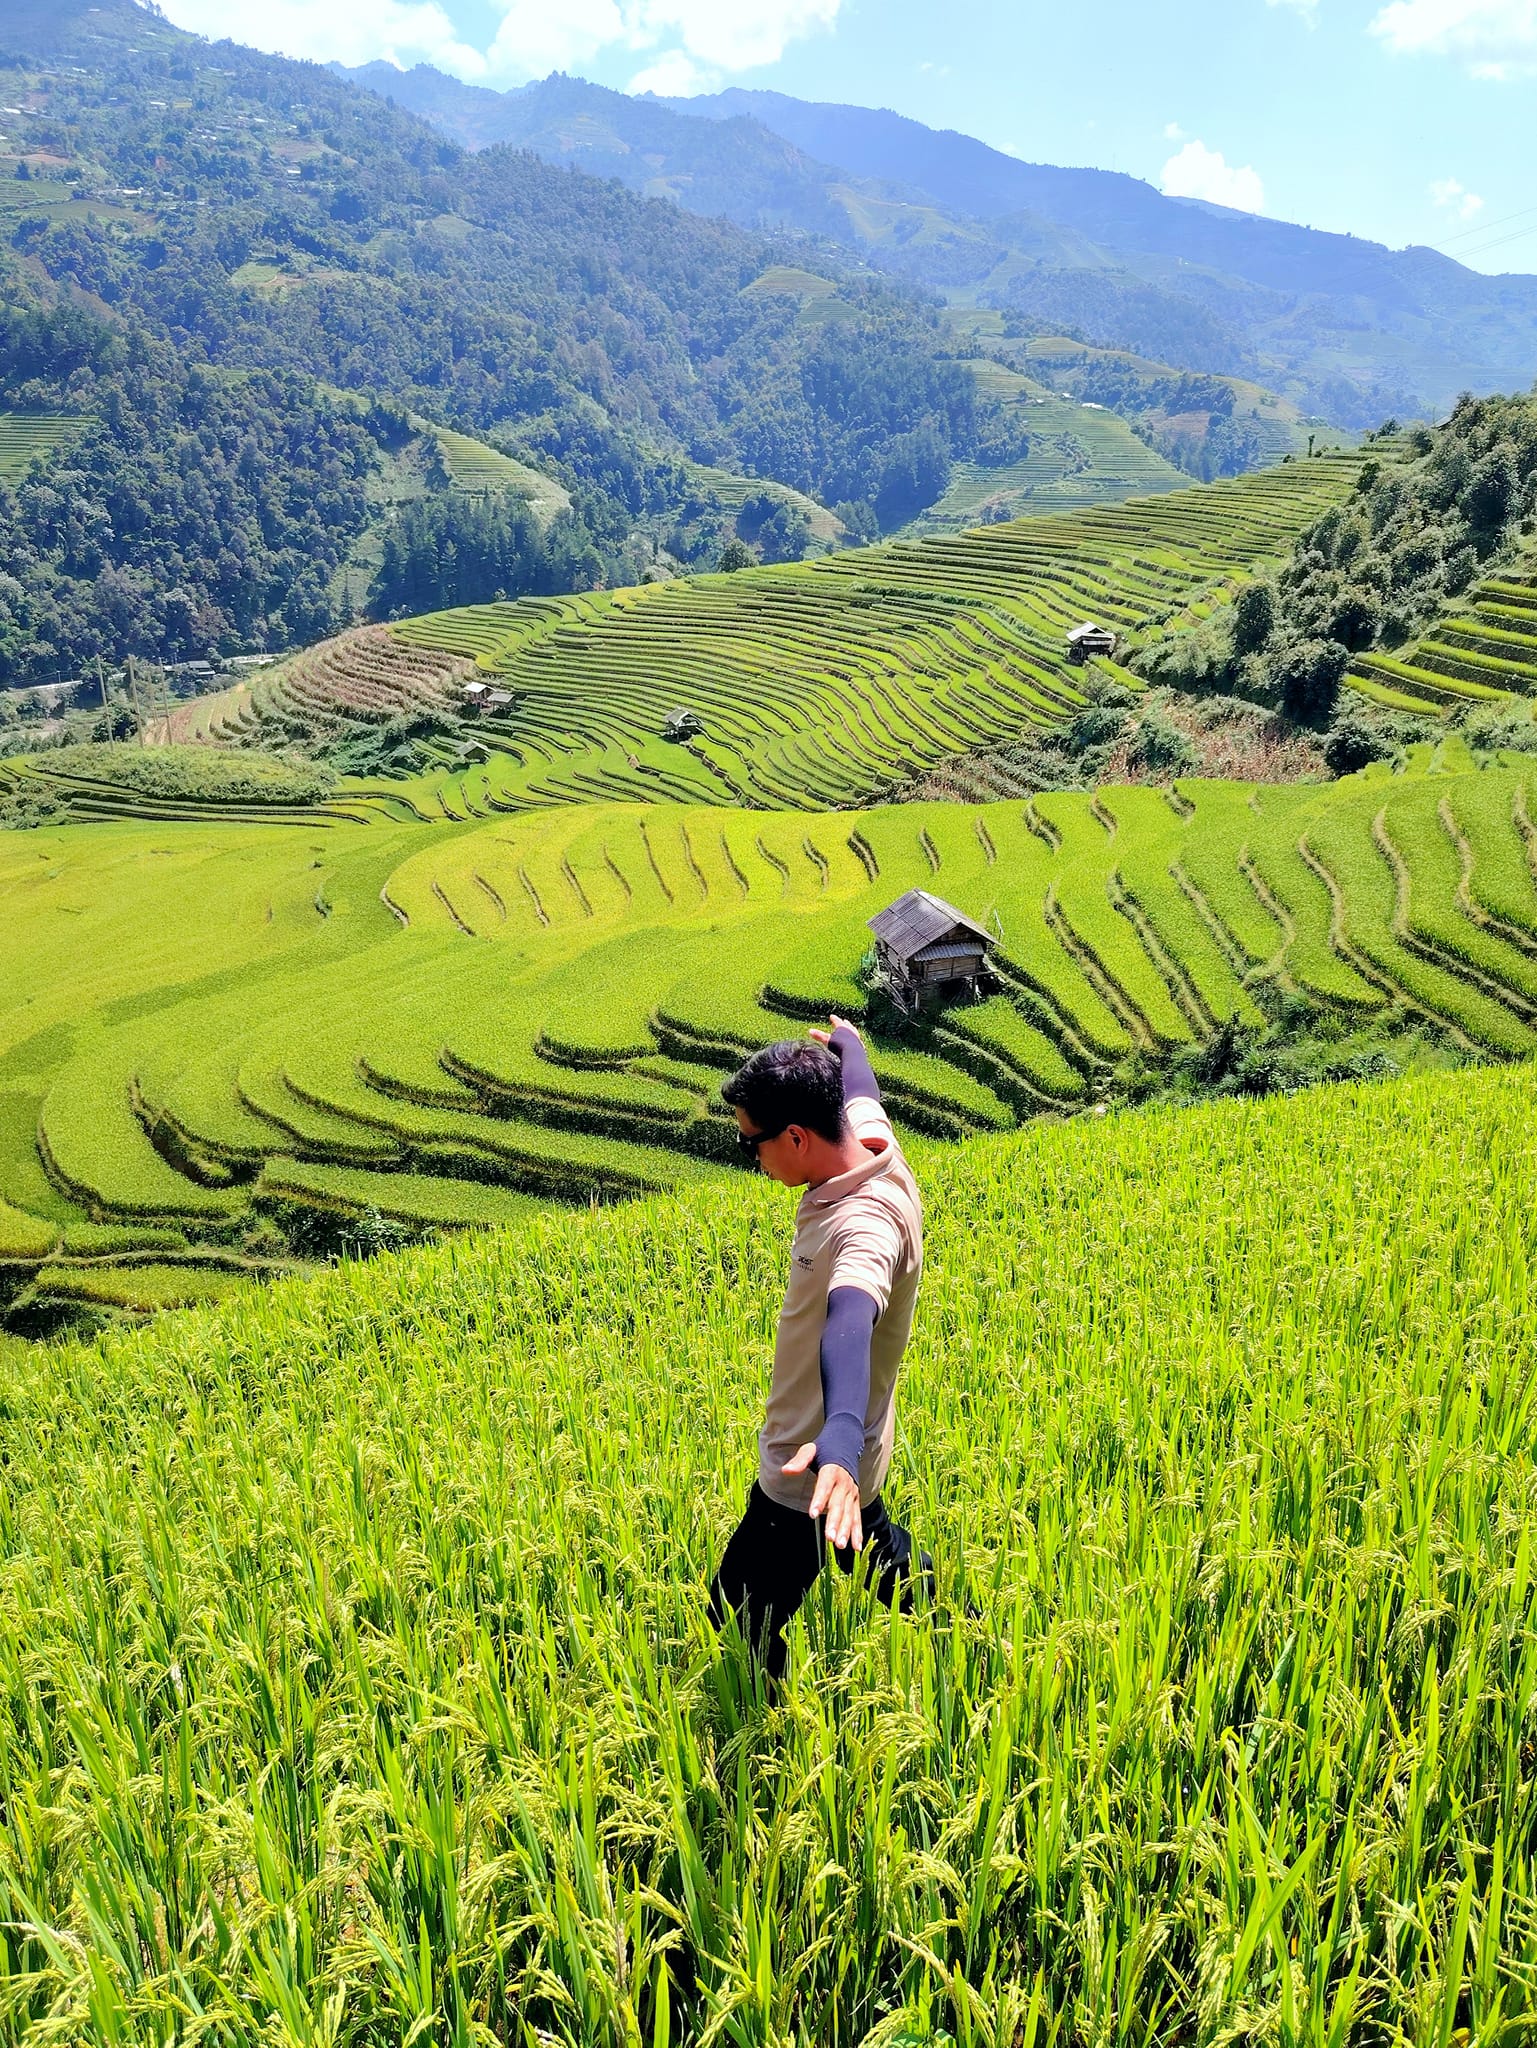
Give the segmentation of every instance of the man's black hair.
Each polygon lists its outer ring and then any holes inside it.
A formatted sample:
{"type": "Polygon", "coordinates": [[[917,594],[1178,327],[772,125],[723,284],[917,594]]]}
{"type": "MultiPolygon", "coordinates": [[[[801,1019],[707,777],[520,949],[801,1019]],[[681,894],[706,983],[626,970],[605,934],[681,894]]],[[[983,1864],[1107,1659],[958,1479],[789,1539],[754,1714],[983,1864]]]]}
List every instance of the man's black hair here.
{"type": "Polygon", "coordinates": [[[838,1055],[814,1040],[789,1040],[773,1043],[755,1054],[722,1086],[722,1097],[729,1106],[742,1108],[756,1130],[775,1134],[794,1123],[835,1144],[842,1138],[844,1128],[843,1079],[838,1055]]]}

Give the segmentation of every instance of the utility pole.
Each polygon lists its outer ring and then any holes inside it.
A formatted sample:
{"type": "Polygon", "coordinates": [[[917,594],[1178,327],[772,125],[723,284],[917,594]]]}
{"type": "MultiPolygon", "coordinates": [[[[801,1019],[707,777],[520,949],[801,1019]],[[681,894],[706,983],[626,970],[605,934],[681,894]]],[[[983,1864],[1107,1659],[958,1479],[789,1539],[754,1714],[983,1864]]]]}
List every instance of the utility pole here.
{"type": "Polygon", "coordinates": [[[127,658],[127,671],[130,694],[134,711],[140,747],[147,745],[144,720],[137,685],[137,681],[133,657],[130,653],[127,658]]]}

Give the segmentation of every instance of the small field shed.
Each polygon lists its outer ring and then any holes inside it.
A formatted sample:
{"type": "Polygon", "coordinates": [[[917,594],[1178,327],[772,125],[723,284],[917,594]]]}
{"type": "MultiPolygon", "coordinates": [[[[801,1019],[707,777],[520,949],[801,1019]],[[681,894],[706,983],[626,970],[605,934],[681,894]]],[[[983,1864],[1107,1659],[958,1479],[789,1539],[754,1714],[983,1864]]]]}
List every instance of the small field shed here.
{"type": "Polygon", "coordinates": [[[990,978],[988,955],[991,941],[984,929],[947,902],[922,889],[912,889],[868,923],[875,936],[878,970],[893,999],[904,1009],[973,998],[990,978]]]}
{"type": "Polygon", "coordinates": [[[1094,657],[1114,658],[1119,638],[1113,630],[1090,621],[1085,621],[1067,631],[1066,640],[1069,659],[1077,663],[1083,663],[1094,657]]]}

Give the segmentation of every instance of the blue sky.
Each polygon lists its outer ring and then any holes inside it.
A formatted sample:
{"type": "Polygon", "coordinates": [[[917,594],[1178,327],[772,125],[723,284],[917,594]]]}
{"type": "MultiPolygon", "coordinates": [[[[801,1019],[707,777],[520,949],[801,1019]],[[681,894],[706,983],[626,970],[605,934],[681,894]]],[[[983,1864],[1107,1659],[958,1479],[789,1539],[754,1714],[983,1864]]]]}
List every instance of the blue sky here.
{"type": "Polygon", "coordinates": [[[317,59],[427,61],[480,83],[507,88],[559,67],[619,88],[687,92],[735,83],[815,98],[890,107],[936,126],[958,128],[1030,160],[1127,170],[1167,189],[1392,243],[1426,242],[1481,268],[1537,271],[1537,0],[1186,0],[1177,8],[1134,0],[967,0],[943,7],[932,0],[161,0],[166,14],[185,27],[317,59]]]}

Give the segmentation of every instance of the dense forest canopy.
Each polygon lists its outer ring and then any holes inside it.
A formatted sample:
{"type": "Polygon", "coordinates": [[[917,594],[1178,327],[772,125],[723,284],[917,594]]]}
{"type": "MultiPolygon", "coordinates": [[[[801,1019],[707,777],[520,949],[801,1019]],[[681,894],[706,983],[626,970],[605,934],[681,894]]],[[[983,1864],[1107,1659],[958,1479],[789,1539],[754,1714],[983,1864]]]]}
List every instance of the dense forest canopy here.
{"type": "MultiPolygon", "coordinates": [[[[320,69],[182,35],[134,8],[104,11],[44,60],[13,52],[6,87],[26,101],[28,164],[46,158],[47,179],[14,178],[0,202],[0,410],[64,409],[89,424],[0,500],[0,682],[42,681],[129,653],[182,659],[232,647],[281,648],[345,622],[340,568],[376,508],[389,437],[370,408],[382,404],[475,434],[559,477],[576,501],[560,532],[528,532],[498,565],[522,564],[518,589],[566,587],[638,573],[637,525],[663,530],[686,496],[682,458],[779,480],[852,511],[854,530],[896,526],[943,492],[954,458],[1012,460],[1021,439],[962,369],[933,307],[813,256],[835,290],[817,301],[754,285],[784,252],[729,222],[703,219],[506,148],[470,157],[412,116],[320,69]]],[[[467,507],[431,518],[474,524],[467,507]]],[[[389,513],[394,541],[418,547],[389,513]]]]}

